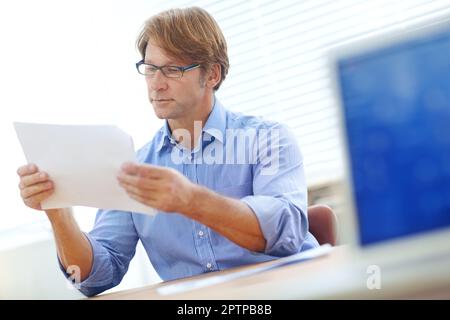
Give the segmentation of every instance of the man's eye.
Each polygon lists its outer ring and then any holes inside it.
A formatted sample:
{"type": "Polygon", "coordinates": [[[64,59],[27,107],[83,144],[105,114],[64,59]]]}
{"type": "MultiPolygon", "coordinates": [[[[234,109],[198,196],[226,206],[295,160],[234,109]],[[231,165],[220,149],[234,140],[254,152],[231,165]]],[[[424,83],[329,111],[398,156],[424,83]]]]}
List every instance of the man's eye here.
{"type": "Polygon", "coordinates": [[[146,66],[146,72],[154,73],[159,69],[153,66],[146,66]]]}
{"type": "Polygon", "coordinates": [[[165,70],[166,72],[171,74],[178,73],[180,70],[179,69],[175,67],[169,67],[171,66],[165,68],[167,69],[165,70]]]}

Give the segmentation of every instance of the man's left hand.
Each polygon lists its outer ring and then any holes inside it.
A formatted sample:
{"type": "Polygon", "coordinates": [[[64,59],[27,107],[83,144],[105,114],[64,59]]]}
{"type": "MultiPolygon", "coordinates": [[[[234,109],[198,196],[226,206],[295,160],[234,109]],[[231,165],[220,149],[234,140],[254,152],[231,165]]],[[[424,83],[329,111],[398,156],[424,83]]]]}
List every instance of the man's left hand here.
{"type": "Polygon", "coordinates": [[[180,173],[174,169],[146,164],[139,164],[128,162],[122,165],[121,170],[117,177],[120,184],[125,190],[130,197],[146,205],[165,212],[174,212],[185,213],[190,212],[197,186],[180,173]]]}

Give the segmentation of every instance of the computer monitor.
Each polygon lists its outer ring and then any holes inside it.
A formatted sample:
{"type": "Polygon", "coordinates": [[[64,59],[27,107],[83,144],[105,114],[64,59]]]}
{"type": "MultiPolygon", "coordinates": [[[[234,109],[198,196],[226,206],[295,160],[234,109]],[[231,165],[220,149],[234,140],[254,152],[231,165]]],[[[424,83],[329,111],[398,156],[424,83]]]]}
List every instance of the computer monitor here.
{"type": "Polygon", "coordinates": [[[411,238],[440,233],[440,241],[446,239],[450,244],[450,24],[444,24],[374,38],[342,47],[333,52],[331,62],[335,77],[335,92],[340,109],[347,173],[350,208],[356,241],[360,249],[411,238]]]}

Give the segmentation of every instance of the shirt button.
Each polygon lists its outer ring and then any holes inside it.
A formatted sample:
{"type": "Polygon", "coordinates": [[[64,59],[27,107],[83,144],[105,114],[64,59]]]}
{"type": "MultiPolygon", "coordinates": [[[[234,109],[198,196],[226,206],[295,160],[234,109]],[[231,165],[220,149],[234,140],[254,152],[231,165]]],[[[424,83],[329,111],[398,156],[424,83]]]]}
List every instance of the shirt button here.
{"type": "Polygon", "coordinates": [[[209,269],[213,268],[212,267],[212,264],[211,263],[207,263],[206,267],[209,269]]]}
{"type": "Polygon", "coordinates": [[[201,238],[204,234],[204,232],[200,230],[198,233],[198,234],[201,238]]]}

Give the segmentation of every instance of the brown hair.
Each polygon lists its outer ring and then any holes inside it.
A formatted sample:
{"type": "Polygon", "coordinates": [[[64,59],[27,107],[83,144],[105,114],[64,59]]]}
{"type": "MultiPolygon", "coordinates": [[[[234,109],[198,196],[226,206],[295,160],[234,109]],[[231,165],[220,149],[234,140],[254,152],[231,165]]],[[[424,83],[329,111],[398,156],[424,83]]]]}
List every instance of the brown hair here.
{"type": "Polygon", "coordinates": [[[206,69],[215,63],[219,63],[221,70],[221,79],[213,89],[217,91],[228,73],[229,64],[226,41],[217,23],[211,15],[206,11],[198,7],[191,7],[180,9],[171,9],[160,13],[152,17],[145,22],[144,26],[137,39],[136,45],[143,59],[145,58],[145,52],[148,42],[151,42],[163,49],[170,57],[188,61],[191,63],[199,63],[206,69]]]}

